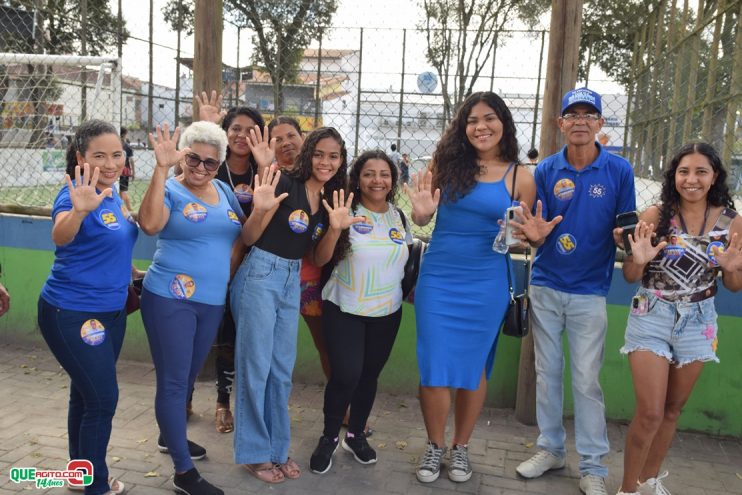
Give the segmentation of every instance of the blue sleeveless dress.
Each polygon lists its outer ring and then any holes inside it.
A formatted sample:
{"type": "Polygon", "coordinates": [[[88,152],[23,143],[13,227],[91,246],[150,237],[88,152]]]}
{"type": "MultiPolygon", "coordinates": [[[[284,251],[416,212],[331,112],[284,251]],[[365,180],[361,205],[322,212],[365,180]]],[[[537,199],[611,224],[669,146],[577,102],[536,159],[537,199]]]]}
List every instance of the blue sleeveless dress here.
{"type": "Polygon", "coordinates": [[[506,265],[507,256],[492,251],[492,244],[500,228],[498,222],[512,203],[504,179],[497,182],[478,182],[467,195],[452,203],[439,205],[436,223],[428,249],[424,256],[416,288],[415,299],[417,338],[417,354],[421,386],[448,387],[477,390],[483,370],[490,378],[500,326],[509,301],[506,265]]]}

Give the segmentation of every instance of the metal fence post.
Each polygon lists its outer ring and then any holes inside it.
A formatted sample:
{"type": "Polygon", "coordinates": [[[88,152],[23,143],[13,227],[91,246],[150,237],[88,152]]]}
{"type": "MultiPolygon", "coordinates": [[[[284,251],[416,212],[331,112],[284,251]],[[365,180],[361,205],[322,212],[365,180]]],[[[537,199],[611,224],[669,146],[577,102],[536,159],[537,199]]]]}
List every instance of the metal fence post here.
{"type": "Polygon", "coordinates": [[[407,29],[403,29],[402,58],[402,66],[401,83],[399,107],[397,127],[397,137],[396,142],[397,150],[401,150],[401,135],[402,129],[403,109],[404,101],[405,79],[405,68],[406,64],[405,60],[406,52],[406,41],[407,29]]]}
{"type": "Polygon", "coordinates": [[[354,157],[358,155],[359,145],[360,119],[361,100],[362,94],[361,86],[362,74],[363,45],[364,33],[364,28],[360,28],[359,56],[358,77],[357,99],[356,106],[355,126],[354,149],[354,157]]]}

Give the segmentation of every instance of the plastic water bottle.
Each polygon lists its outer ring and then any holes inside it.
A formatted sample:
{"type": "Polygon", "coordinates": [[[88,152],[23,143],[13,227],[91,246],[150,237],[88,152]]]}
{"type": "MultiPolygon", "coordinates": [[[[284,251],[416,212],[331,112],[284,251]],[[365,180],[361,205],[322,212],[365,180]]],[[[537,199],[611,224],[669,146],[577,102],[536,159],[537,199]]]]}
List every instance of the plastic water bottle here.
{"type": "Polygon", "coordinates": [[[505,223],[507,220],[506,216],[504,216],[500,229],[492,245],[492,249],[496,252],[502,254],[506,254],[508,251],[508,246],[506,243],[506,225],[505,223]]]}

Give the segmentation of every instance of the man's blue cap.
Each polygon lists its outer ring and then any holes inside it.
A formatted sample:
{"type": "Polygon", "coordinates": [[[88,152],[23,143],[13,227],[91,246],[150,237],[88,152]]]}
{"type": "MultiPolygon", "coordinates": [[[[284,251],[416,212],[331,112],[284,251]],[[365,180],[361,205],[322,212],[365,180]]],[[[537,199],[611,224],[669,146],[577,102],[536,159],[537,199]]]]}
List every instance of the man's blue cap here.
{"type": "Polygon", "coordinates": [[[562,102],[561,115],[564,115],[567,110],[571,107],[578,104],[585,104],[592,107],[600,114],[602,114],[602,109],[601,96],[597,93],[585,87],[586,88],[580,88],[569,91],[563,96],[562,102]]]}

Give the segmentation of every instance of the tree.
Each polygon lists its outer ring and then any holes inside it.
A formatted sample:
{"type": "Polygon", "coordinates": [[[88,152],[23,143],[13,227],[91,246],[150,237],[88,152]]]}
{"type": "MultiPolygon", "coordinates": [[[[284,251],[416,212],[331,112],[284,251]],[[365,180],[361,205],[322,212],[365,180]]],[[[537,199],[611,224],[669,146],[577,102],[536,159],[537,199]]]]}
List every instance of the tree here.
{"type": "MultiPolygon", "coordinates": [[[[294,81],[304,50],[312,40],[320,37],[324,27],[329,25],[337,7],[338,0],[224,0],[224,12],[237,25],[250,27],[254,33],[252,40],[255,47],[252,62],[269,74],[273,86],[274,106],[276,115],[283,111],[283,89],[286,84],[294,81]]],[[[169,0],[163,12],[172,29],[193,29],[193,0],[169,0]],[[185,15],[178,16],[179,7],[189,9],[185,15]],[[182,24],[176,23],[179,17],[182,24]]]]}
{"type": "Polygon", "coordinates": [[[422,7],[424,11],[425,19],[418,27],[426,32],[427,42],[426,57],[436,70],[440,79],[444,102],[444,120],[448,121],[453,112],[464,99],[472,93],[473,87],[498,44],[504,40],[506,33],[504,29],[507,24],[518,18],[533,26],[539,15],[546,11],[551,4],[550,0],[534,0],[527,2],[519,0],[423,0],[422,7]]]}

